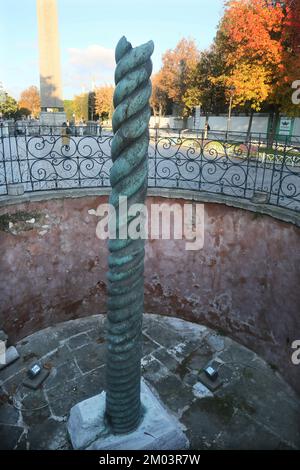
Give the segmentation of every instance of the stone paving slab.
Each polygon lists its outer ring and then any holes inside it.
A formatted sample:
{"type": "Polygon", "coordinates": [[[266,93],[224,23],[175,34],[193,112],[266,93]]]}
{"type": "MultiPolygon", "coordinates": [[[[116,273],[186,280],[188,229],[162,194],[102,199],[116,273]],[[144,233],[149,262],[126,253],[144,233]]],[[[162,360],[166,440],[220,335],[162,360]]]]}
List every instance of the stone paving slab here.
{"type": "MultiPolygon", "coordinates": [[[[276,371],[250,350],[208,328],[175,318],[152,315],[144,315],[144,356],[142,362],[143,376],[156,391],[163,403],[181,423],[190,442],[191,449],[300,449],[300,400],[298,396],[276,371]],[[201,369],[211,361],[218,366],[223,385],[212,394],[200,381],[201,369]]],[[[52,328],[48,328],[23,339],[17,346],[21,359],[0,372],[0,449],[71,449],[67,433],[66,424],[71,407],[80,401],[98,394],[105,389],[105,315],[95,315],[90,317],[62,323],[52,328]],[[36,358],[49,368],[50,374],[40,390],[35,391],[24,388],[22,384],[28,365],[36,358]]]]}
{"type": "Polygon", "coordinates": [[[142,348],[143,352],[143,356],[145,356],[160,348],[160,345],[154,342],[148,337],[144,334],[143,335],[143,343],[142,348]]]}
{"type": "Polygon", "coordinates": [[[28,434],[28,440],[30,444],[30,449],[41,450],[66,450],[71,448],[68,438],[67,432],[66,423],[57,421],[50,418],[47,422],[39,424],[36,426],[31,428],[28,434]]]}
{"type": "Polygon", "coordinates": [[[236,443],[236,437],[239,433],[239,448],[242,450],[270,450],[283,448],[284,446],[280,439],[280,437],[272,433],[262,425],[258,425],[253,419],[242,412],[238,411],[234,415],[226,427],[222,431],[218,439],[218,443],[221,448],[231,449],[235,449],[236,443]],[[253,438],[255,435],[255,441],[253,438]]]}
{"type": "Polygon", "coordinates": [[[17,424],[19,417],[19,413],[11,404],[7,403],[3,403],[1,406],[0,419],[0,424],[14,425],[18,425],[17,424]]]}
{"type": "Polygon", "coordinates": [[[90,343],[90,336],[85,333],[80,333],[80,334],[73,337],[67,342],[68,347],[73,350],[79,348],[90,343]]]}
{"type": "Polygon", "coordinates": [[[74,361],[66,361],[56,367],[52,367],[49,378],[47,380],[44,385],[44,388],[46,391],[50,389],[58,386],[64,382],[68,382],[82,375],[80,369],[74,361]]]}
{"type": "Polygon", "coordinates": [[[179,366],[178,360],[173,357],[165,348],[159,348],[152,352],[152,356],[156,359],[162,364],[170,371],[173,372],[177,370],[179,366]]]}
{"type": "Polygon", "coordinates": [[[105,344],[89,343],[74,351],[74,359],[79,368],[82,373],[90,372],[100,366],[105,364],[105,344]]]}
{"type": "Polygon", "coordinates": [[[169,329],[160,324],[156,324],[158,325],[153,325],[148,328],[146,328],[145,332],[148,337],[152,338],[155,342],[160,344],[161,346],[168,347],[173,347],[182,342],[182,339],[181,334],[176,332],[171,329],[169,329]]]}
{"type": "Polygon", "coordinates": [[[72,380],[63,382],[55,388],[51,388],[46,394],[53,416],[58,417],[61,419],[66,419],[70,410],[76,403],[96,394],[104,389],[105,375],[104,367],[100,367],[100,368],[72,380]]]}
{"type": "Polygon", "coordinates": [[[1,450],[5,450],[12,449],[16,448],[16,447],[21,436],[23,432],[23,428],[22,427],[6,425],[0,424],[0,440],[1,450]]]}

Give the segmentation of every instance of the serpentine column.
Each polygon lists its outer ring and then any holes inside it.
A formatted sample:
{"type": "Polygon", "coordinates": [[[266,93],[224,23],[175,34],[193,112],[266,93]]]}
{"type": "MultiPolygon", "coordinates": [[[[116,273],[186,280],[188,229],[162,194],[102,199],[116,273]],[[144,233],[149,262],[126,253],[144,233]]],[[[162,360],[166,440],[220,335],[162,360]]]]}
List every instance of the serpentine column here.
{"type": "Polygon", "coordinates": [[[110,200],[116,211],[117,217],[117,238],[109,240],[108,302],[107,333],[107,368],[106,419],[113,433],[118,434],[131,432],[138,426],[142,415],[140,395],[143,302],[144,294],[144,240],[140,239],[122,238],[121,229],[127,228],[132,219],[126,217],[119,221],[119,196],[127,196],[128,211],[132,204],[145,202],[147,190],[149,133],[148,128],[150,116],[149,100],[151,95],[151,86],[150,77],[152,70],[151,56],[154,48],[152,41],[135,48],[123,36],[116,46],[115,57],[116,61],[114,102],[113,127],[114,136],[112,142],[111,152],[113,164],[110,175],[112,189],[110,200]]]}

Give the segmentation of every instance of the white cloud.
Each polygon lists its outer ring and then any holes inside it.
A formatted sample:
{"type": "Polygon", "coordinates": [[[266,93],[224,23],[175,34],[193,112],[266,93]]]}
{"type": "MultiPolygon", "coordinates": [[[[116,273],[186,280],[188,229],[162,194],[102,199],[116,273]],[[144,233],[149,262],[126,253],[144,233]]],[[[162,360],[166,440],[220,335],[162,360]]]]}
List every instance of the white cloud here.
{"type": "Polygon", "coordinates": [[[100,45],[94,44],[96,45],[90,45],[83,49],[77,48],[71,48],[68,50],[70,59],[69,60],[71,64],[77,67],[89,67],[91,68],[100,67],[113,70],[115,65],[114,57],[114,53],[113,49],[106,48],[100,45]]]}
{"type": "Polygon", "coordinates": [[[114,51],[113,49],[106,48],[97,44],[90,45],[85,48],[68,48],[68,59],[63,68],[63,74],[65,94],[69,96],[82,91],[87,91],[91,89],[93,84],[98,85],[106,83],[113,83],[113,79],[115,66],[114,51]]]}

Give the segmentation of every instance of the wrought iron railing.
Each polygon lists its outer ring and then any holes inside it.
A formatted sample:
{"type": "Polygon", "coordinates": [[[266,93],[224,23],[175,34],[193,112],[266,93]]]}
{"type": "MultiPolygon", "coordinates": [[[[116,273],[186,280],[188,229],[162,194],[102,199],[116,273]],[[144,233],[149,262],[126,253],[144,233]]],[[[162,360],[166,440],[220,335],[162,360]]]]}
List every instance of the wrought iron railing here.
{"type": "MultiPolygon", "coordinates": [[[[181,132],[170,129],[150,129],[149,162],[149,187],[170,188],[178,188],[224,195],[247,200],[258,200],[269,204],[288,208],[295,211],[300,211],[300,137],[277,139],[271,144],[269,140],[259,135],[217,133],[211,130],[207,136],[204,132],[181,132]]],[[[39,191],[57,189],[110,187],[109,174],[111,165],[110,150],[112,135],[111,129],[96,128],[91,132],[68,128],[40,128],[35,132],[4,131],[0,126],[0,195],[6,195],[10,186],[16,183],[22,183],[25,192],[39,191]]]]}

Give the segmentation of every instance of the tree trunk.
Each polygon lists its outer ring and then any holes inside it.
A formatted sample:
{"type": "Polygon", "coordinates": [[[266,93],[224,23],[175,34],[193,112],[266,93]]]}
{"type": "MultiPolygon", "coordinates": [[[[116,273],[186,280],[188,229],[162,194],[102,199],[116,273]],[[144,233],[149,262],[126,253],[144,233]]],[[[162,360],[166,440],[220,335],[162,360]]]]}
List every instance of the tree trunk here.
{"type": "Polygon", "coordinates": [[[251,109],[249,121],[248,126],[246,137],[246,143],[249,142],[250,137],[251,133],[253,119],[253,115],[254,113],[253,109],[251,109]]]}
{"type": "Polygon", "coordinates": [[[159,106],[159,117],[158,128],[160,128],[161,120],[161,118],[163,114],[163,107],[161,103],[159,106]]]}
{"type": "Polygon", "coordinates": [[[278,126],[279,118],[280,115],[278,106],[276,106],[275,109],[272,114],[271,121],[271,127],[268,134],[267,139],[267,146],[271,148],[272,148],[274,142],[277,126],[278,126]]]}

